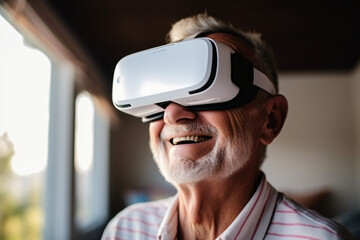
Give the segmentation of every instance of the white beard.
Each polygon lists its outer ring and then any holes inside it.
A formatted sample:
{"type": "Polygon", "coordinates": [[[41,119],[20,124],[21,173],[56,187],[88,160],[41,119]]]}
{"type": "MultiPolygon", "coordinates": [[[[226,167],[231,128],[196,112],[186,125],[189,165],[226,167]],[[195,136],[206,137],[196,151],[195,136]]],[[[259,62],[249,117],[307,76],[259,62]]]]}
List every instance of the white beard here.
{"type": "MultiPolygon", "coordinates": [[[[151,148],[155,161],[159,167],[160,171],[167,181],[173,184],[192,183],[210,179],[213,180],[220,180],[229,176],[244,166],[247,162],[249,160],[252,147],[251,135],[245,129],[240,134],[233,139],[227,138],[221,143],[217,141],[210,152],[204,156],[198,159],[190,159],[182,158],[170,160],[166,152],[164,142],[161,142],[157,149],[150,143],[151,148]]],[[[201,129],[200,132],[211,132],[213,136],[216,136],[216,129],[211,126],[199,126],[195,123],[190,125],[181,125],[179,130],[179,125],[176,129],[169,130],[179,132],[188,130],[190,129],[195,131],[201,129]]],[[[162,132],[167,131],[171,128],[169,126],[168,128],[164,128],[162,132]]]]}

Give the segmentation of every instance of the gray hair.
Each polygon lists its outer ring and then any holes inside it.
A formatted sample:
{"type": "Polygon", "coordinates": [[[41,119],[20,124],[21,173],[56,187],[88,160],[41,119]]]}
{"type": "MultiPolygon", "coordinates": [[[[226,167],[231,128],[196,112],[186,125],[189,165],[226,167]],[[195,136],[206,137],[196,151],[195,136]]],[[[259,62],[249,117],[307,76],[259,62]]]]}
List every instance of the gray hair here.
{"type": "Polygon", "coordinates": [[[193,38],[202,33],[218,33],[216,32],[234,34],[232,35],[238,36],[244,40],[254,48],[255,56],[251,61],[255,68],[259,70],[269,77],[269,78],[274,84],[277,92],[278,90],[278,84],[277,69],[272,50],[269,48],[261,38],[261,34],[253,32],[244,32],[234,27],[230,24],[226,24],[220,20],[208,15],[207,13],[203,13],[182,19],[172,25],[171,31],[167,34],[166,38],[167,42],[175,42],[193,38]]]}

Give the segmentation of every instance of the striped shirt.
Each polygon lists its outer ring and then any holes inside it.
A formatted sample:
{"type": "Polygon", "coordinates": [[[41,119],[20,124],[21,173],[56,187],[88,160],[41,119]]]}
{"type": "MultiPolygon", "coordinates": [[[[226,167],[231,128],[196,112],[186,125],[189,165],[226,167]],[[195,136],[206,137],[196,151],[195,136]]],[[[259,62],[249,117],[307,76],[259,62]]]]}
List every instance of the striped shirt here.
{"type": "MultiPolygon", "coordinates": [[[[314,212],[305,209],[275,190],[266,180],[264,175],[255,193],[245,207],[230,225],[216,240],[258,240],[262,239],[269,240],[333,240],[338,239],[344,240],[353,239],[345,228],[333,221],[322,217],[314,212]]],[[[166,199],[152,202],[135,204],[122,211],[110,221],[103,234],[102,240],[122,240],[145,239],[172,240],[176,239],[178,224],[178,196],[166,199]]]]}

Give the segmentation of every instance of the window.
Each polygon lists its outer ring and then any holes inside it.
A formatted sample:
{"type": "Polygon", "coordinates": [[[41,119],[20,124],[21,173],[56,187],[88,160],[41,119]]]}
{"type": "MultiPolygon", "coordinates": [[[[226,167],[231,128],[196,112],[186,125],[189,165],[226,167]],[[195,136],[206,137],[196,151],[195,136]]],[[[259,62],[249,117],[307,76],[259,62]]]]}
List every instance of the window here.
{"type": "Polygon", "coordinates": [[[107,160],[108,136],[108,122],[100,113],[95,104],[90,94],[83,92],[78,95],[76,99],[75,116],[75,192],[75,210],[75,222],[80,231],[84,231],[100,224],[107,220],[107,198],[108,194],[107,187],[107,168],[108,164],[107,160]]]}
{"type": "MultiPolygon", "coordinates": [[[[75,55],[59,55],[65,49],[63,44],[57,50],[55,45],[50,47],[38,39],[51,39],[48,43],[57,42],[53,35],[38,37],[39,31],[33,36],[31,30],[48,29],[31,26],[32,20],[26,23],[26,34],[20,33],[7,20],[15,19],[0,6],[0,203],[0,239],[49,239],[53,240],[72,239],[99,239],[99,229],[107,222],[107,199],[108,143],[109,127],[108,116],[101,111],[95,97],[86,92],[80,93],[75,99],[76,78],[88,78],[77,65],[77,60],[73,59],[75,55]]],[[[36,25],[41,22],[36,14],[36,25]]],[[[30,8],[28,17],[35,12],[30,8]]],[[[66,54],[73,53],[68,48],[66,54]]],[[[21,22],[27,22],[23,18],[21,22]]],[[[22,30],[25,28],[17,26],[22,30]]]]}
{"type": "Polygon", "coordinates": [[[19,33],[0,15],[0,117],[0,215],[0,239],[23,239],[25,235],[31,239],[41,239],[44,222],[44,202],[45,178],[46,174],[48,149],[49,103],[51,68],[51,63],[49,59],[44,53],[25,44],[23,36],[19,33]]]}

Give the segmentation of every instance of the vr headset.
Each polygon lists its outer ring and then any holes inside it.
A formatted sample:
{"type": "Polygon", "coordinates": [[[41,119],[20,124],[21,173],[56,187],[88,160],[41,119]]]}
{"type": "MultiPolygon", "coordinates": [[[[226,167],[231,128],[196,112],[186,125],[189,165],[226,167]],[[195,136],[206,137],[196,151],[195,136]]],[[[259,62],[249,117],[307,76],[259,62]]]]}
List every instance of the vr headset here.
{"type": "Polygon", "coordinates": [[[168,104],[173,102],[189,108],[195,111],[229,109],[245,105],[253,99],[260,88],[273,95],[276,91],[274,86],[267,76],[258,70],[246,59],[226,45],[208,38],[197,38],[169,44],[134,53],[123,58],[116,65],[113,81],[112,99],[115,107],[122,112],[138,117],[142,117],[143,122],[154,121],[162,118],[165,109],[168,104]]]}

